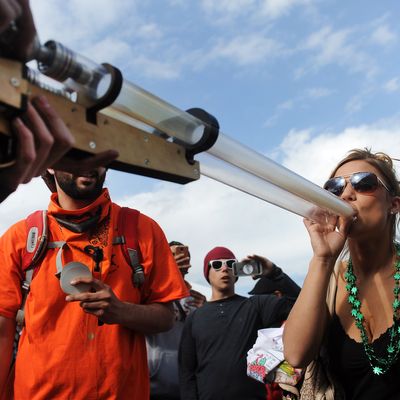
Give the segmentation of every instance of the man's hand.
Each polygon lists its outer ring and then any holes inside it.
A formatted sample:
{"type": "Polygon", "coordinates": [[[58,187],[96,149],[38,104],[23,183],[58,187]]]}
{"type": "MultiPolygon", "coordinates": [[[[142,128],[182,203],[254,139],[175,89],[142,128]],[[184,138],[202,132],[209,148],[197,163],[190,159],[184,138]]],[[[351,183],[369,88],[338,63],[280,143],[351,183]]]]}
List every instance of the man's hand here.
{"type": "Polygon", "coordinates": [[[103,323],[112,324],[120,323],[122,319],[122,314],[124,311],[124,303],[120,301],[114,293],[110,286],[99,280],[92,278],[79,278],[70,282],[73,286],[79,283],[86,283],[90,284],[94,292],[86,292],[67,296],[65,301],[72,302],[79,301],[84,312],[91,314],[99,318],[103,323]]]}
{"type": "Polygon", "coordinates": [[[135,304],[122,301],[116,296],[111,287],[103,282],[93,278],[79,278],[71,281],[71,284],[86,283],[91,285],[91,288],[96,292],[87,292],[67,296],[65,301],[72,302],[79,302],[84,312],[98,317],[100,321],[109,324],[119,324],[129,329],[146,334],[153,334],[169,330],[173,326],[174,318],[174,314],[172,302],[165,303],[135,304]]]}
{"type": "Polygon", "coordinates": [[[59,170],[70,172],[89,170],[101,166],[105,166],[115,159],[118,155],[117,151],[110,150],[84,159],[77,162],[64,156],[74,144],[74,138],[62,120],[44,97],[40,96],[29,103],[27,111],[23,118],[16,118],[12,123],[17,140],[17,151],[15,163],[11,166],[0,170],[0,202],[4,200],[10,193],[14,192],[20,183],[28,183],[33,177],[40,176],[48,167],[53,167],[59,170]]]}
{"type": "Polygon", "coordinates": [[[187,246],[181,245],[175,245],[177,246],[172,246],[170,247],[176,263],[180,269],[187,269],[191,267],[190,262],[190,256],[189,251],[187,246]]]}
{"type": "MultiPolygon", "coordinates": [[[[268,276],[274,269],[276,267],[274,263],[265,257],[257,255],[249,255],[248,257],[243,260],[243,261],[250,260],[254,260],[260,263],[262,268],[262,275],[268,276]]],[[[252,279],[256,279],[260,278],[260,275],[257,275],[252,277],[254,278],[252,279]]]]}
{"type": "Polygon", "coordinates": [[[197,308],[201,307],[206,302],[206,298],[204,295],[197,291],[192,289],[190,289],[190,297],[191,295],[192,299],[188,300],[186,304],[197,308]]]}
{"type": "Polygon", "coordinates": [[[12,124],[17,140],[17,148],[16,161],[11,167],[0,169],[1,201],[16,189],[20,183],[27,183],[34,177],[39,175],[41,171],[63,155],[70,149],[74,142],[73,138],[69,131],[63,122],[56,114],[44,97],[41,97],[35,100],[33,104],[29,103],[27,111],[24,117],[24,122],[20,117],[13,120],[12,124]]]}
{"type": "Polygon", "coordinates": [[[178,255],[174,255],[175,260],[179,268],[180,269],[187,270],[191,267],[190,260],[190,256],[188,256],[184,254],[176,254],[178,255]]]}

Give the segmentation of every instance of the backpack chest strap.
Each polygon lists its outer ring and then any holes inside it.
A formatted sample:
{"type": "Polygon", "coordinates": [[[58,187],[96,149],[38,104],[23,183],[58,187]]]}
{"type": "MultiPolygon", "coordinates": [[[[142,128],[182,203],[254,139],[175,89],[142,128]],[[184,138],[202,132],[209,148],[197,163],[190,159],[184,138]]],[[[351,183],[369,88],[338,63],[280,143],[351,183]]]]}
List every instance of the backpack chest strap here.
{"type": "Polygon", "coordinates": [[[58,247],[58,251],[56,257],[56,274],[55,274],[57,278],[60,278],[63,266],[62,257],[62,253],[64,248],[67,244],[66,241],[55,241],[53,242],[49,242],[47,246],[47,248],[52,249],[57,249],[58,247]]]}
{"type": "MultiPolygon", "coordinates": [[[[64,241],[60,241],[56,242],[50,242],[47,244],[47,248],[59,248],[56,258],[56,275],[58,278],[62,270],[62,251],[67,242],[64,241]]],[[[25,278],[22,283],[23,296],[23,300],[26,300],[26,297],[29,292],[31,283],[34,275],[35,269],[35,265],[33,264],[25,270],[25,278]]]]}

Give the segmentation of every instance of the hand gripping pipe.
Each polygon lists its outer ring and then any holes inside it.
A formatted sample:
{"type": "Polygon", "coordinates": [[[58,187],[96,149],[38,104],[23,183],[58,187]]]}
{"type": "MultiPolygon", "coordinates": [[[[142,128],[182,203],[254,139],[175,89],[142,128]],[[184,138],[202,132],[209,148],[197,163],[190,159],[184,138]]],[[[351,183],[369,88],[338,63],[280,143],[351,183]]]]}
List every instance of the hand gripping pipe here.
{"type": "MultiPolygon", "coordinates": [[[[318,220],[327,213],[349,217],[354,214],[352,207],[342,200],[313,183],[259,153],[219,132],[216,142],[207,152],[211,157],[203,157],[201,164],[201,174],[231,186],[309,219],[318,220]],[[214,158],[220,159],[218,164],[214,158]]],[[[182,143],[191,146],[199,142],[208,124],[190,114],[177,108],[134,84],[124,80],[118,94],[112,104],[101,112],[135,126],[146,124],[182,143]]],[[[57,42],[51,41],[40,47],[35,57],[38,61],[39,71],[61,82],[69,89],[77,92],[78,101],[89,107],[99,102],[112,83],[111,70],[103,65],[99,65],[67,49],[57,42]]]]}

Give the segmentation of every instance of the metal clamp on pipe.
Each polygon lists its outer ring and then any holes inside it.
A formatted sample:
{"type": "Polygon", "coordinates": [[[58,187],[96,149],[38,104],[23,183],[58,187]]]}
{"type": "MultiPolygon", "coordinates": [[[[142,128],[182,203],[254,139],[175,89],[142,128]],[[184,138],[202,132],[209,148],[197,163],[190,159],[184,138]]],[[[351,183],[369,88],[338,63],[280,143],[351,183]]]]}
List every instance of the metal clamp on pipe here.
{"type": "Polygon", "coordinates": [[[104,95],[97,100],[93,106],[87,108],[86,114],[88,122],[96,124],[97,122],[97,113],[101,110],[109,106],[114,103],[118,96],[121,90],[123,83],[123,76],[120,70],[114,66],[107,63],[103,63],[102,66],[108,71],[111,78],[108,88],[104,95]]]}
{"type": "Polygon", "coordinates": [[[185,147],[186,151],[186,157],[189,162],[194,163],[194,156],[199,153],[206,151],[212,147],[218,139],[219,129],[219,125],[218,121],[215,117],[204,110],[200,108],[191,108],[185,111],[192,115],[200,120],[205,123],[204,129],[203,133],[201,137],[196,143],[190,144],[175,138],[173,141],[178,144],[180,144],[185,147]]]}

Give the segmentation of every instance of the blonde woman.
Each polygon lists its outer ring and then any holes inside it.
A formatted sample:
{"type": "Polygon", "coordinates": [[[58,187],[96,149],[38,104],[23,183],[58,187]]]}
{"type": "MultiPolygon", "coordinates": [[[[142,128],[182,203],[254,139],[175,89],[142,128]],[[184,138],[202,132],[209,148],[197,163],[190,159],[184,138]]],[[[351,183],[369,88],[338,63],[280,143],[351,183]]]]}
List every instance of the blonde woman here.
{"type": "Polygon", "coordinates": [[[289,363],[298,367],[305,367],[320,353],[323,342],[329,358],[329,371],[340,384],[341,389],[335,393],[343,392],[340,398],[348,400],[388,400],[400,398],[397,379],[400,375],[400,325],[399,321],[400,299],[400,245],[395,242],[396,218],[400,208],[400,190],[390,157],[382,153],[372,153],[367,150],[352,150],[335,168],[324,188],[349,203],[354,209],[354,218],[331,217],[323,224],[305,220],[304,222],[310,236],[313,254],[303,288],[286,322],[284,336],[285,356],[289,363]],[[336,263],[337,269],[335,284],[333,310],[329,312],[326,300],[329,283],[336,263]],[[337,262],[341,252],[345,256],[337,262]]]}

